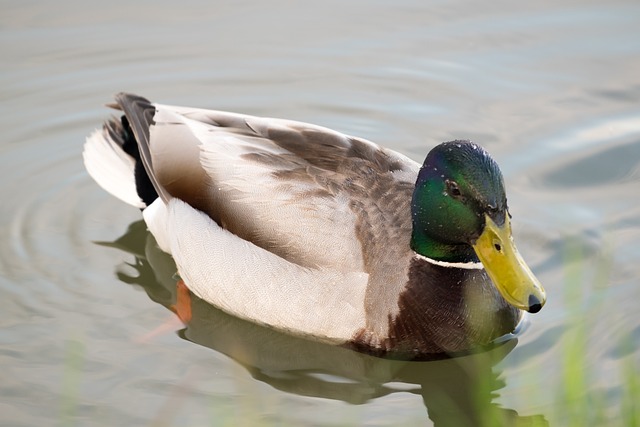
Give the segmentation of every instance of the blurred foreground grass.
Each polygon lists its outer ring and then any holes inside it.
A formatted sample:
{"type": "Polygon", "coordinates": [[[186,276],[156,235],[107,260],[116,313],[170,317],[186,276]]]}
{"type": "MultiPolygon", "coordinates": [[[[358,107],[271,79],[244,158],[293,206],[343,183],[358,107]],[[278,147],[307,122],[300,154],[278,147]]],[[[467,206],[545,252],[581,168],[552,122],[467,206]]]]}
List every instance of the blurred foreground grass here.
{"type": "Polygon", "coordinates": [[[568,311],[567,332],[563,335],[562,348],[563,359],[561,383],[556,392],[557,400],[554,417],[562,426],[575,427],[583,426],[640,427],[640,374],[636,359],[637,351],[631,330],[623,328],[616,337],[618,349],[609,349],[620,357],[614,362],[618,378],[611,377],[610,381],[618,385],[618,392],[612,397],[605,387],[596,385],[593,378],[597,369],[605,369],[597,363],[590,363],[589,356],[593,351],[590,334],[594,329],[596,322],[607,320],[593,314],[606,309],[601,307],[605,302],[598,295],[598,291],[606,289],[612,279],[613,249],[606,244],[592,265],[579,242],[568,239],[565,252],[565,281],[563,288],[568,311]],[[585,287],[591,287],[591,292],[585,292],[585,287]],[[597,295],[589,301],[587,295],[597,295]]]}

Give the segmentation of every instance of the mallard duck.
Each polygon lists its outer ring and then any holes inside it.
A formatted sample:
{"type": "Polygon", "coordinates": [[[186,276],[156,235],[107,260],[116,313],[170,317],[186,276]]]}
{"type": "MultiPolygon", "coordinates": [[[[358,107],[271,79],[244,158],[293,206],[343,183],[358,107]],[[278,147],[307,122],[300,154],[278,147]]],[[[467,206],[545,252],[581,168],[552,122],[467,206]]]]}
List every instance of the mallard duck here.
{"type": "Polygon", "coordinates": [[[514,331],[525,311],[537,313],[546,301],[545,291],[519,254],[513,241],[503,178],[498,165],[480,145],[464,140],[441,143],[429,152],[422,166],[401,154],[364,140],[311,124],[202,109],[155,104],[137,95],[121,93],[110,106],[124,112],[121,118],[112,118],[87,138],[83,155],[86,169],[100,186],[126,203],[141,208],[145,222],[160,248],[173,256],[180,276],[195,295],[232,315],[288,333],[379,355],[402,354],[414,355],[465,352],[514,331]]]}

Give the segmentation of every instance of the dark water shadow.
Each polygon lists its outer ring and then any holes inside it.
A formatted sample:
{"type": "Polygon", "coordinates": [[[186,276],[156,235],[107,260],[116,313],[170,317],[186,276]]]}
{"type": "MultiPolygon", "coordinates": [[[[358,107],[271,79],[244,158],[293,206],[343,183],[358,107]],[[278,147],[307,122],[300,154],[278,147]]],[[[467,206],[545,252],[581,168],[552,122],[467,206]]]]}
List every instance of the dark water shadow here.
{"type": "MultiPolygon", "coordinates": [[[[421,396],[429,417],[435,426],[547,426],[549,422],[541,415],[521,416],[514,410],[500,407],[495,401],[505,384],[495,366],[511,352],[517,343],[517,339],[509,340],[487,351],[459,357],[426,362],[388,360],[356,352],[352,350],[287,335],[231,316],[190,294],[190,313],[185,328],[178,332],[182,338],[226,355],[244,367],[254,378],[282,391],[299,395],[344,401],[351,404],[364,404],[374,399],[395,393],[410,393],[421,396]]],[[[117,248],[135,255],[135,262],[129,265],[137,271],[135,277],[118,271],[118,278],[125,283],[142,287],[150,299],[174,311],[181,291],[174,262],[171,257],[158,249],[154,239],[147,231],[143,221],[132,223],[124,235],[113,242],[99,244],[117,248]]]]}
{"type": "Polygon", "coordinates": [[[637,181],[639,177],[640,153],[640,140],[635,139],[630,141],[620,141],[590,150],[583,150],[571,156],[565,156],[557,161],[551,163],[551,167],[540,175],[538,179],[543,187],[547,188],[568,189],[589,188],[637,181]]]}

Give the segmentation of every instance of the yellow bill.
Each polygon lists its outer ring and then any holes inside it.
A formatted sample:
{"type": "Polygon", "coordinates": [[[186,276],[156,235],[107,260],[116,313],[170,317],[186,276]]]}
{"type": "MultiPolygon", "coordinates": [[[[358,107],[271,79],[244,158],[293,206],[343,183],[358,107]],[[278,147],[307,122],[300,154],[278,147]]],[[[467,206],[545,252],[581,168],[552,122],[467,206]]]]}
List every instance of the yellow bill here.
{"type": "Polygon", "coordinates": [[[510,220],[506,213],[504,224],[500,227],[486,214],[484,231],[473,246],[478,257],[484,266],[488,275],[505,300],[510,304],[520,309],[535,313],[539,311],[546,302],[546,294],[542,286],[521,257],[512,239],[510,220]]]}

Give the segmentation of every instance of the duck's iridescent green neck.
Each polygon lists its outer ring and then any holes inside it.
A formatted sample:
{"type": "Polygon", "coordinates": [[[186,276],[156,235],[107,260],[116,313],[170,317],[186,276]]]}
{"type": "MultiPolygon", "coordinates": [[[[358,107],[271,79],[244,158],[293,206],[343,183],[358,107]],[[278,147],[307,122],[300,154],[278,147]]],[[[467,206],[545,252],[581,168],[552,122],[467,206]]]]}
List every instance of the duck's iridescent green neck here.
{"type": "Polygon", "coordinates": [[[471,246],[467,244],[460,244],[454,245],[440,242],[427,235],[422,231],[414,229],[411,240],[411,248],[417,253],[437,261],[456,263],[479,262],[477,255],[471,246]]]}
{"type": "Polygon", "coordinates": [[[413,229],[411,241],[411,248],[420,254],[438,261],[455,262],[479,262],[472,245],[484,229],[485,213],[491,217],[503,218],[507,208],[502,175],[497,165],[484,149],[468,141],[453,141],[437,145],[428,155],[419,173],[412,201],[412,211],[413,229]]]}

